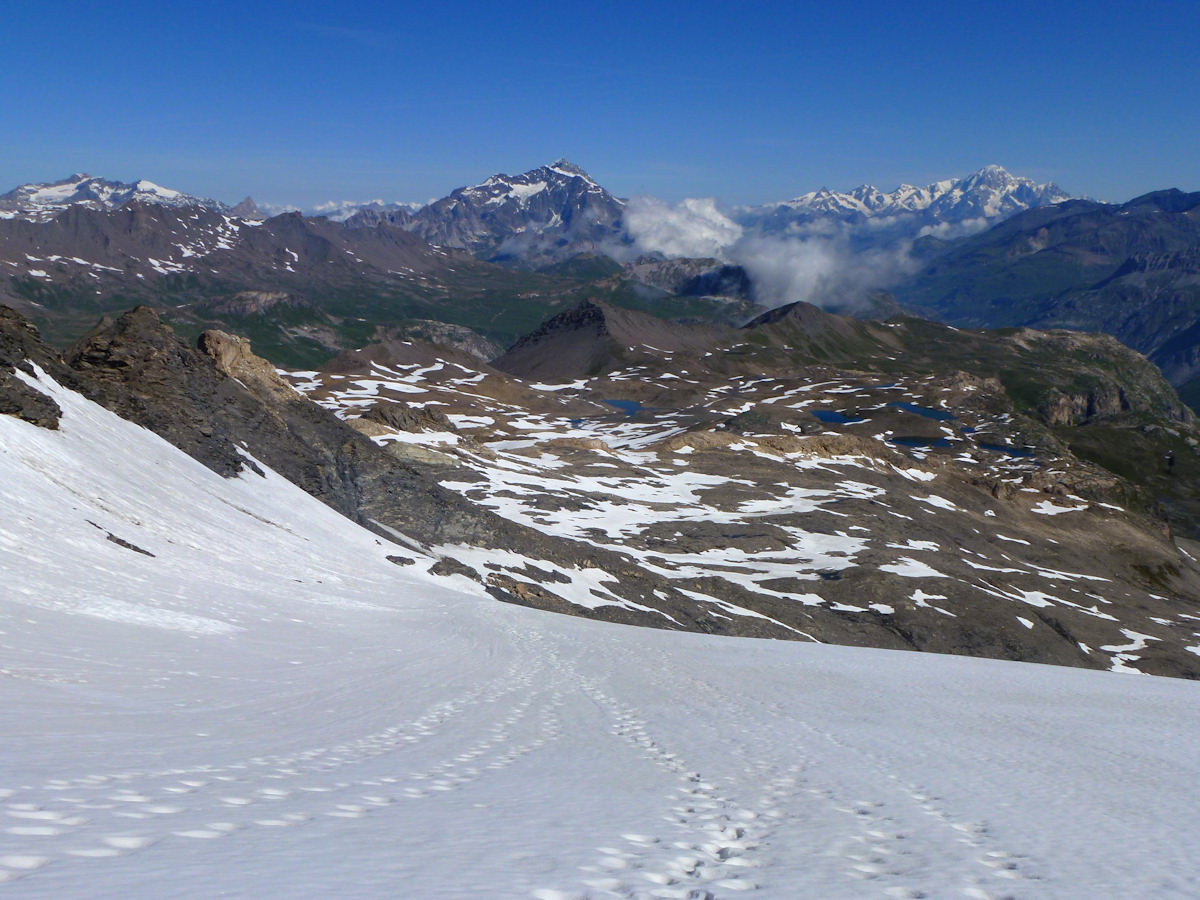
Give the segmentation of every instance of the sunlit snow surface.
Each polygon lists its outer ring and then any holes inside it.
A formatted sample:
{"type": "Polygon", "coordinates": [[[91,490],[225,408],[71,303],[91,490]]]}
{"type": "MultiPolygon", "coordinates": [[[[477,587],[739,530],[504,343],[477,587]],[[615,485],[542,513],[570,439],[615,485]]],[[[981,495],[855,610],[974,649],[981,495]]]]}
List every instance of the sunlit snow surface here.
{"type": "Polygon", "coordinates": [[[23,897],[956,897],[1182,897],[1200,894],[1198,688],[1190,682],[958,658],[661,632],[592,622],[496,603],[465,581],[424,575],[429,560],[356,528],[272,473],[223,480],[152,435],[42,381],[65,408],[61,432],[52,432],[0,415],[0,896],[23,897]],[[417,558],[412,566],[393,565],[388,553],[417,558]]]}

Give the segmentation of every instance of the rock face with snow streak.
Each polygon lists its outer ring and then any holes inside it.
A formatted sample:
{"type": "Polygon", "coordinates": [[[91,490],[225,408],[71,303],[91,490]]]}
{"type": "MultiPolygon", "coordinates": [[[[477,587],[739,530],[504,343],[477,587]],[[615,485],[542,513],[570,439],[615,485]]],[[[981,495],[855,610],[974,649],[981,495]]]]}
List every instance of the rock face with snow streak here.
{"type": "Polygon", "coordinates": [[[35,374],[35,365],[50,372],[62,382],[73,384],[72,373],[62,363],[57,354],[45,345],[35,327],[9,307],[0,306],[0,414],[13,416],[41,427],[57,429],[62,410],[53,399],[30,385],[18,372],[27,376],[35,374]]]}

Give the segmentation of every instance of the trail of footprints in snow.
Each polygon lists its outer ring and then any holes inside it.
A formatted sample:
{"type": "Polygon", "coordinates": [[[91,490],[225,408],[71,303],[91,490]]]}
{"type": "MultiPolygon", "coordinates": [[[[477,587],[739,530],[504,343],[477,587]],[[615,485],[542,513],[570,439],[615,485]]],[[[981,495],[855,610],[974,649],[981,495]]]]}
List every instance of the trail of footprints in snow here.
{"type": "MultiPolygon", "coordinates": [[[[285,756],[277,755],[258,756],[246,761],[220,766],[209,765],[149,771],[137,771],[51,780],[37,788],[25,787],[20,790],[61,791],[75,789],[104,789],[114,782],[142,781],[190,776],[209,779],[231,780],[244,778],[247,770],[274,768],[278,772],[292,776],[331,770],[350,762],[359,762],[391,752],[401,745],[415,743],[436,734],[439,728],[474,705],[493,703],[503,697],[531,684],[540,670],[540,666],[521,672],[517,671],[518,663],[513,663],[505,676],[467,691],[455,698],[437,703],[416,719],[328,748],[320,747],[285,756]]],[[[12,789],[0,794],[0,799],[18,793],[12,789]]],[[[167,792],[184,793],[188,792],[166,788],[167,792]]]]}
{"type": "MultiPolygon", "coordinates": [[[[922,867],[920,850],[910,846],[910,836],[886,811],[885,801],[878,799],[843,800],[831,787],[819,785],[820,772],[799,755],[782,764],[772,764],[760,759],[751,759],[745,741],[738,737],[725,738],[730,757],[741,761],[741,768],[767,786],[767,795],[759,803],[765,809],[773,801],[790,812],[785,816],[779,808],[767,810],[766,815],[778,821],[799,815],[804,795],[832,811],[852,817],[855,834],[829,847],[828,856],[841,860],[847,877],[880,883],[884,897],[919,898],[927,895],[921,888],[911,886],[930,876],[922,867]]],[[[961,820],[942,807],[927,790],[898,776],[887,759],[854,745],[801,719],[798,724],[815,736],[835,746],[842,753],[853,753],[894,788],[883,793],[894,796],[897,792],[925,816],[946,827],[948,838],[969,848],[982,873],[961,887],[962,896],[982,900],[1012,897],[1014,887],[1022,880],[1038,881],[1037,876],[1024,871],[1029,859],[998,847],[989,836],[986,823],[961,820]]],[[[694,695],[703,695],[714,708],[736,709],[733,699],[710,684],[697,680],[687,686],[694,695]]],[[[776,716],[783,711],[779,704],[768,704],[776,716]]],[[[863,793],[878,794],[882,792],[868,789],[863,793]]]]}
{"type": "MultiPolygon", "coordinates": [[[[998,847],[991,837],[986,823],[957,818],[941,805],[938,798],[896,774],[887,760],[872,752],[848,743],[837,736],[800,720],[802,727],[846,753],[854,754],[878,775],[891,782],[905,800],[915,806],[922,814],[946,828],[949,838],[965,846],[980,868],[979,875],[968,877],[968,883],[961,886],[961,896],[983,900],[1012,897],[1017,881],[1038,881],[1037,876],[1021,870],[1021,866],[1029,864],[1027,858],[998,847]]],[[[842,802],[831,789],[812,787],[810,792],[829,801],[835,810],[855,817],[861,827],[860,834],[846,843],[830,850],[851,862],[848,874],[858,878],[876,879],[914,874],[905,871],[903,842],[908,837],[894,819],[882,813],[885,803],[879,800],[859,800],[852,803],[842,802]]],[[[918,898],[926,896],[923,890],[896,885],[884,891],[889,897],[918,898]]]]}
{"type": "Polygon", "coordinates": [[[597,847],[598,859],[583,868],[585,893],[545,889],[534,891],[536,900],[570,900],[583,897],[676,898],[683,900],[713,900],[719,894],[753,891],[759,887],[751,873],[759,864],[754,855],[774,820],[784,814],[773,805],[788,788],[784,783],[769,786],[760,802],[768,809],[763,814],[722,795],[718,786],[690,769],[678,755],[662,748],[648,731],[646,721],[594,684],[576,676],[584,693],[605,711],[612,722],[611,733],[632,745],[644,757],[675,778],[679,785],[670,795],[670,812],[662,818],[672,826],[670,835],[625,833],[611,846],[597,847]]]}
{"type": "Polygon", "coordinates": [[[558,714],[564,698],[557,690],[541,703],[532,737],[514,745],[512,732],[528,715],[542,693],[528,693],[475,742],[445,761],[425,769],[358,780],[297,784],[308,776],[401,751],[434,735],[438,727],[473,703],[494,703],[531,686],[539,670],[531,667],[511,681],[500,679],[454,700],[438,704],[416,720],[334,748],[312,750],[290,757],[259,757],[247,764],[145,773],[124,773],[47,781],[41,790],[56,793],[54,808],[29,802],[10,802],[17,791],[0,788],[6,847],[0,854],[0,884],[25,877],[57,859],[95,860],[131,854],[169,838],[207,840],[224,838],[247,828],[298,827],[320,815],[357,820],[393,803],[437,796],[506,767],[562,736],[558,714]],[[155,780],[180,775],[194,776],[157,786],[158,793],[170,795],[171,803],[156,802],[155,790],[138,784],[140,779],[155,780]],[[223,810],[231,821],[194,821],[210,818],[215,810],[223,810]],[[161,827],[154,823],[193,819],[187,826],[161,827]],[[111,829],[111,833],[96,835],[98,815],[108,817],[98,830],[111,829]],[[86,796],[87,791],[110,791],[99,796],[86,796]],[[11,853],[13,842],[26,845],[11,853]],[[273,772],[258,768],[275,763],[273,772]],[[296,763],[312,760],[317,764],[306,766],[296,763]]]}

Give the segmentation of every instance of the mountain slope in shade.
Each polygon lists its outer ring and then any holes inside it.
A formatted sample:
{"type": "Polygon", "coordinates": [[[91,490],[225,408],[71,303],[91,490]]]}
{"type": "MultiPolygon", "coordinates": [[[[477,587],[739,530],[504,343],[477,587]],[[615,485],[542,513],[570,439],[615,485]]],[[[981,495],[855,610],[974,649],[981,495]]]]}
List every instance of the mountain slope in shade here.
{"type": "Polygon", "coordinates": [[[544,322],[542,326],[519,341],[494,361],[495,367],[524,378],[539,380],[569,380],[615,369],[644,353],[653,357],[680,352],[698,355],[711,349],[726,331],[716,326],[688,325],[667,322],[641,311],[619,308],[593,298],[544,322]]]}
{"type": "Polygon", "coordinates": [[[1175,386],[1183,386],[1200,375],[1200,193],[1171,190],[1152,193],[1116,206],[1080,200],[1022,213],[986,232],[943,247],[924,269],[895,287],[896,299],[925,314],[956,324],[974,327],[1033,326],[1107,332],[1159,364],[1175,386]]]}

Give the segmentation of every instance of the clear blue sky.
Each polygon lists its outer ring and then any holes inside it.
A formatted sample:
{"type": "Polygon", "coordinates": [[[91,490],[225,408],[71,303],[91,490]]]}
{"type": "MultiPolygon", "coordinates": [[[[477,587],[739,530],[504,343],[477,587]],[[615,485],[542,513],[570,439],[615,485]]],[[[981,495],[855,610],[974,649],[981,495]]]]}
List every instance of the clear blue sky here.
{"type": "Polygon", "coordinates": [[[1200,190],[1200,3],[1191,2],[844,2],[521,2],[349,2],[73,3],[0,0],[4,55],[0,92],[0,189],[83,171],[128,181],[141,176],[184,191],[235,201],[248,193],[268,202],[306,205],[341,199],[425,200],[498,171],[518,172],[565,155],[620,195],[715,196],[727,204],[781,199],[824,185],[837,189],[868,182],[883,188],[964,174],[990,162],[1101,200],[1118,200],[1164,186],[1200,190]]]}

